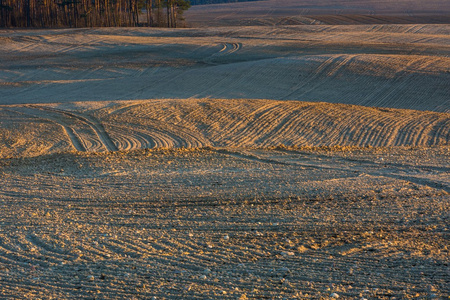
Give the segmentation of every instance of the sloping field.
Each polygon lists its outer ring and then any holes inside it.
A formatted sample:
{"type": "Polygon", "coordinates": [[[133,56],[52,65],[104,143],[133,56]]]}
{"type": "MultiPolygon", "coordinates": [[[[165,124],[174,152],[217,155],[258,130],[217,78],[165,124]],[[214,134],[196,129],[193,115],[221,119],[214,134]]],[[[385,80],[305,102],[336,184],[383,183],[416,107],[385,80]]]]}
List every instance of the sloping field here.
{"type": "Polygon", "coordinates": [[[445,112],[450,112],[450,25],[388,25],[326,26],[311,26],[247,27],[188,29],[129,29],[123,28],[62,30],[0,31],[0,104],[40,103],[180,98],[261,99],[314,101],[445,112]]]}
{"type": "Polygon", "coordinates": [[[3,156],[38,154],[72,150],[95,152],[155,148],[195,148],[209,146],[234,148],[251,147],[273,147],[281,144],[289,146],[355,146],[360,147],[425,146],[448,145],[450,138],[450,114],[396,109],[372,108],[350,105],[322,103],[310,103],[294,101],[254,100],[214,100],[178,99],[174,100],[125,101],[121,102],[72,103],[57,105],[28,105],[0,107],[1,122],[0,132],[2,136],[0,148],[3,156]]]}
{"type": "MultiPolygon", "coordinates": [[[[449,285],[450,127],[450,25],[413,25],[291,26],[244,26],[188,29],[120,28],[49,30],[0,30],[0,299],[360,299],[447,299],[450,295],[449,285]]],[[[391,1],[360,0],[336,3],[286,0],[286,10],[302,10],[308,17],[285,14],[270,6],[280,1],[261,1],[261,10],[253,15],[260,24],[315,22],[322,23],[369,22],[392,8],[391,1]],[[357,17],[340,14],[351,6],[357,17]],[[327,9],[327,15],[316,16],[327,9]]],[[[449,1],[428,0],[421,16],[416,9],[426,2],[399,0],[394,15],[381,18],[444,18],[449,1]]]]}
{"type": "Polygon", "coordinates": [[[450,19],[450,3],[445,0],[422,1],[416,0],[383,1],[375,0],[357,0],[347,1],[325,0],[320,1],[310,0],[264,0],[266,1],[219,4],[195,6],[186,12],[187,23],[191,26],[229,26],[252,25],[273,25],[288,24],[292,25],[305,24],[330,24],[334,25],[351,24],[406,24],[429,23],[448,23],[450,19]]]}

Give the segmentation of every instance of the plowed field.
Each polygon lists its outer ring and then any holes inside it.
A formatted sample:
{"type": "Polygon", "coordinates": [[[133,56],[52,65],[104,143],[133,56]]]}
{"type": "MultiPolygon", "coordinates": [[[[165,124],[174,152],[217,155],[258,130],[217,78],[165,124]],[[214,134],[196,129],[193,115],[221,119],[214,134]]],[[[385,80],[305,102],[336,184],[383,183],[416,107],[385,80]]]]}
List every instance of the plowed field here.
{"type": "MultiPolygon", "coordinates": [[[[449,253],[450,227],[450,25],[386,25],[242,26],[180,29],[134,28],[102,28],[51,30],[0,30],[0,299],[428,299],[447,299],[450,295],[449,253]]],[[[288,24],[295,19],[280,20],[275,9],[261,24],[288,24]]],[[[352,17],[326,17],[336,23],[352,17]]],[[[366,0],[382,11],[382,2],[366,0]]],[[[408,1],[400,1],[398,5],[403,12],[408,1]]],[[[428,1],[430,13],[438,2],[428,1]]],[[[419,17],[413,10],[409,18],[419,17]]]]}

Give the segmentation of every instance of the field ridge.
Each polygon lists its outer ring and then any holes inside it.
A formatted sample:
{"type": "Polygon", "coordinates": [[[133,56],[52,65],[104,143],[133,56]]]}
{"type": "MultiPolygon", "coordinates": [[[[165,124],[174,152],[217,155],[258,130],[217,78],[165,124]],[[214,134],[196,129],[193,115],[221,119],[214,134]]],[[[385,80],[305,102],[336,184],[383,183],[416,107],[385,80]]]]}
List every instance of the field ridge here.
{"type": "MultiPolygon", "coordinates": [[[[29,146],[36,143],[48,144],[36,153],[74,150],[94,152],[157,148],[179,148],[218,147],[239,148],[272,147],[280,145],[293,146],[319,146],[394,147],[399,146],[426,147],[444,145],[448,145],[450,140],[450,114],[426,111],[379,108],[340,104],[287,101],[240,99],[235,100],[199,99],[163,99],[159,100],[124,101],[38,105],[0,106],[0,115],[4,116],[0,129],[4,137],[1,147],[4,156],[11,156],[14,152],[13,145],[25,137],[29,146]],[[17,132],[18,123],[29,128],[23,127],[14,141],[13,132],[17,132]],[[58,131],[47,131],[48,125],[63,128],[58,131]],[[53,135],[45,139],[45,132],[53,135]],[[40,132],[36,128],[44,128],[40,132]]],[[[16,153],[26,153],[25,149],[17,148],[16,153]]]]}

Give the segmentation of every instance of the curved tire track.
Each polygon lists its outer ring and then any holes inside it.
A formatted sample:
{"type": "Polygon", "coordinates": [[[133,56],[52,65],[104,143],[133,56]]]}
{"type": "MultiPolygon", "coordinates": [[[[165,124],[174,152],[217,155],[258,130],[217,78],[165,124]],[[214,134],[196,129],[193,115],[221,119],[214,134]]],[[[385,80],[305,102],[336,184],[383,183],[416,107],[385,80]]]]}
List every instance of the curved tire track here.
{"type": "Polygon", "coordinates": [[[213,63],[215,59],[227,56],[232,54],[242,49],[242,43],[223,43],[221,44],[222,48],[221,50],[204,59],[204,62],[209,63],[213,63]]]}
{"type": "MultiPolygon", "coordinates": [[[[365,168],[364,172],[361,171],[361,167],[355,168],[346,165],[345,168],[334,163],[328,164],[321,162],[316,162],[308,163],[289,160],[290,161],[285,161],[270,157],[261,157],[250,151],[232,151],[224,149],[216,151],[219,153],[238,158],[273,165],[283,165],[313,169],[324,169],[365,174],[380,177],[386,177],[403,180],[431,188],[444,190],[445,192],[450,193],[450,186],[444,182],[434,180],[422,177],[412,176],[401,174],[403,168],[399,168],[396,170],[391,172],[387,172],[381,168],[381,170],[375,170],[381,167],[374,162],[364,161],[365,168]],[[374,170],[367,170],[370,168],[374,168],[374,170]]],[[[287,149],[285,152],[289,152],[287,149]]],[[[344,157],[343,161],[346,161],[344,157]]]]}
{"type": "Polygon", "coordinates": [[[157,107],[151,104],[144,104],[131,107],[113,115],[104,114],[101,122],[127,127],[130,134],[138,129],[144,133],[155,138],[156,147],[192,147],[210,145],[221,147],[265,147],[276,146],[280,144],[301,146],[305,145],[316,146],[375,146],[379,147],[402,146],[425,146],[440,145],[449,143],[448,127],[450,126],[450,114],[392,109],[380,109],[337,104],[311,103],[292,101],[250,100],[245,101],[231,100],[190,100],[169,100],[160,102],[157,107]],[[132,126],[127,120],[134,120],[132,126]]]}
{"type": "Polygon", "coordinates": [[[78,114],[71,112],[61,110],[42,106],[29,105],[29,107],[54,112],[66,116],[70,118],[74,118],[84,123],[88,126],[95,132],[97,136],[104,148],[108,151],[118,151],[118,149],[109,136],[102,124],[98,121],[92,117],[78,114]]]}
{"type": "Polygon", "coordinates": [[[86,143],[80,136],[73,127],[70,126],[64,122],[61,121],[56,119],[49,116],[43,116],[40,114],[33,113],[31,110],[26,110],[25,112],[21,106],[20,112],[19,110],[9,109],[10,110],[15,112],[18,113],[30,116],[37,118],[44,119],[56,124],[57,124],[62,127],[69,139],[73,147],[78,151],[82,152],[86,152],[87,150],[86,143]]]}

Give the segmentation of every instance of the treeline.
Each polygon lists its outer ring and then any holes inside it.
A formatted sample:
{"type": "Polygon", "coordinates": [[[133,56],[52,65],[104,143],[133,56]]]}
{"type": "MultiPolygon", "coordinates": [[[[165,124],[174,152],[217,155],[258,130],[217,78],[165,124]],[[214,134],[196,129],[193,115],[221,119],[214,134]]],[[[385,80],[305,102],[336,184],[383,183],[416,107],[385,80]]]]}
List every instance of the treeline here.
{"type": "Polygon", "coordinates": [[[213,4],[230,3],[239,2],[258,1],[262,1],[260,0],[190,0],[192,6],[193,5],[202,5],[213,4]]]}
{"type": "Polygon", "coordinates": [[[178,27],[183,19],[183,12],[191,6],[189,0],[0,0],[0,27],[38,27],[42,28],[55,27],[85,27],[144,26],[173,27],[178,27]]]}

